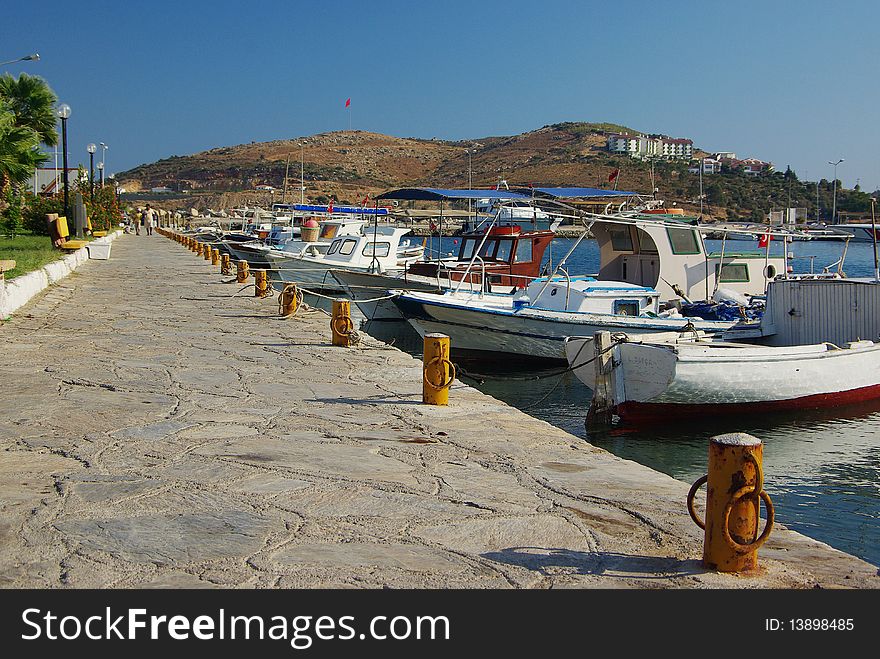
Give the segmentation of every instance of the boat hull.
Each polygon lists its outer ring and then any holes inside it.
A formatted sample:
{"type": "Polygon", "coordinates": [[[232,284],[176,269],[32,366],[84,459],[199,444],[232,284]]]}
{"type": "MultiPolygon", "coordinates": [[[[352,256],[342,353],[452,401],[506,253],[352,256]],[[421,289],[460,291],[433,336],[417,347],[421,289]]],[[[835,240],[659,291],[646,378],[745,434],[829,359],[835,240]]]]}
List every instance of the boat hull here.
{"type": "MultiPolygon", "coordinates": [[[[566,359],[565,339],[570,336],[591,335],[597,331],[628,332],[639,334],[676,331],[690,325],[703,330],[719,332],[733,326],[731,322],[709,321],[687,318],[668,319],[639,317],[628,317],[600,314],[577,314],[578,318],[567,322],[560,319],[545,319],[511,311],[478,311],[461,306],[427,303],[403,295],[395,299],[394,303],[420,335],[437,332],[450,336],[453,350],[464,349],[485,352],[543,357],[560,361],[566,359]]],[[[565,314],[570,318],[576,314],[565,314]]]]}
{"type": "MultiPolygon", "coordinates": [[[[699,418],[708,414],[727,415],[802,410],[853,404],[880,398],[880,345],[867,341],[855,343],[844,349],[828,349],[826,344],[784,347],[720,345],[624,343],[614,348],[609,390],[612,401],[612,411],[628,422],[645,422],[663,418],[699,418]]],[[[594,390],[597,377],[594,364],[586,362],[594,354],[589,339],[574,338],[568,341],[566,348],[569,361],[576,375],[594,390]]]]}
{"type": "Polygon", "coordinates": [[[438,286],[436,278],[431,278],[414,276],[406,277],[346,270],[333,269],[331,273],[366,318],[371,321],[392,321],[403,322],[405,318],[400,310],[388,296],[391,289],[405,289],[411,291],[437,292],[438,286]],[[380,300],[375,298],[387,298],[380,300]]]}

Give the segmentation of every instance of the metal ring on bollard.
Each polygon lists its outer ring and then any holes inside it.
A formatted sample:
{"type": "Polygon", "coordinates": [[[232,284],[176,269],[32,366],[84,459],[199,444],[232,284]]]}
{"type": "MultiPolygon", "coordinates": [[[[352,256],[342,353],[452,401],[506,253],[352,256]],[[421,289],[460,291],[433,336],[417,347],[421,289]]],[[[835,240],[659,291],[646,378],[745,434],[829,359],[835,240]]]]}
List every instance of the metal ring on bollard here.
{"type": "Polygon", "coordinates": [[[687,509],[692,519],[700,528],[705,530],[705,522],[699,518],[694,507],[694,501],[696,494],[700,487],[708,482],[708,474],[701,477],[692,484],[687,496],[687,509]]]}
{"type": "Polygon", "coordinates": [[[337,316],[331,319],[331,329],[341,336],[349,336],[352,332],[354,328],[353,322],[349,316],[337,316]],[[345,328],[346,329],[340,329],[338,325],[341,321],[345,328]]]}
{"type": "Polygon", "coordinates": [[[757,495],[764,501],[767,512],[767,521],[763,532],[754,542],[747,544],[739,544],[731,537],[728,526],[731,512],[738,500],[750,494],[754,494],[755,490],[754,486],[745,486],[736,492],[730,499],[725,508],[722,519],[722,537],[731,548],[738,553],[745,554],[757,550],[768,538],[773,526],[775,515],[774,507],[768,494],[762,489],[757,495]]]}
{"type": "Polygon", "coordinates": [[[436,390],[441,390],[449,388],[455,379],[456,372],[454,364],[448,359],[441,356],[435,357],[426,364],[423,371],[423,377],[426,384],[430,387],[436,390]],[[442,374],[444,365],[449,369],[449,380],[443,382],[439,385],[434,384],[428,377],[429,369],[435,365],[438,373],[442,374]]]}

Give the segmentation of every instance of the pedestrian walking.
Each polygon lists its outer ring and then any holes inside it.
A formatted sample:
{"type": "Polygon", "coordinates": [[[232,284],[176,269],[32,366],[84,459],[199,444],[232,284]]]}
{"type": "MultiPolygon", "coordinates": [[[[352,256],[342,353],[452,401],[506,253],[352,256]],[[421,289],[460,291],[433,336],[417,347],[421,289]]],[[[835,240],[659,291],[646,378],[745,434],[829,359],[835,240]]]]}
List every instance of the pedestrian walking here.
{"type": "Polygon", "coordinates": [[[151,236],[154,224],[156,211],[152,210],[149,204],[147,204],[144,212],[143,219],[146,232],[146,235],[151,236]]]}

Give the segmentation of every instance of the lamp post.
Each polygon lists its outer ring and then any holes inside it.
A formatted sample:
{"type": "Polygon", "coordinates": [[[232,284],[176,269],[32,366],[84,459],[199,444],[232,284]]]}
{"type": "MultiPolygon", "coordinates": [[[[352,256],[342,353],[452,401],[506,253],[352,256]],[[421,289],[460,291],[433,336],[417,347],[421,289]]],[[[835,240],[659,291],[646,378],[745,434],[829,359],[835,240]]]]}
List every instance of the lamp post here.
{"type": "Polygon", "coordinates": [[[833,198],[833,206],[831,222],[833,224],[837,224],[836,217],[836,193],[837,173],[836,175],[837,166],[841,163],[845,161],[842,158],[835,162],[828,161],[828,163],[834,166],[833,198]]]}
{"type": "Polygon", "coordinates": [[[62,146],[63,158],[62,162],[63,172],[64,207],[65,217],[70,218],[69,194],[68,169],[67,134],[67,120],[71,114],[71,109],[69,105],[65,104],[60,104],[57,109],[57,116],[61,119],[62,127],[62,146]]]}
{"type": "Polygon", "coordinates": [[[110,147],[106,144],[102,142],[98,145],[102,148],[102,153],[101,162],[99,166],[99,169],[101,177],[101,188],[105,187],[104,186],[104,180],[105,158],[106,150],[110,147]]]}
{"type": "Polygon", "coordinates": [[[103,189],[104,181],[104,164],[103,162],[99,162],[96,166],[98,170],[101,183],[101,189],[103,189]]]}
{"type": "Polygon", "coordinates": [[[16,59],[0,63],[0,66],[11,64],[23,61],[39,61],[41,56],[37,53],[33,54],[29,55],[16,59]]]}
{"type": "Polygon", "coordinates": [[[87,150],[89,154],[90,160],[89,180],[90,184],[90,203],[94,204],[94,155],[96,151],[97,147],[94,143],[89,143],[87,146],[87,150]]]}

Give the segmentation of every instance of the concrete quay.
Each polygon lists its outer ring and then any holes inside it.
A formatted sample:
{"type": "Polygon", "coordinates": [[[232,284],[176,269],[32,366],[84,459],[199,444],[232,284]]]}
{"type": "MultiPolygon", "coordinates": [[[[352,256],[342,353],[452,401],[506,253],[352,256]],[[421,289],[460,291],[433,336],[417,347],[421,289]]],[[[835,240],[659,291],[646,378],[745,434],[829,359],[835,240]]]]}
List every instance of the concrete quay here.
{"type": "Polygon", "coordinates": [[[457,382],[447,408],[421,405],[421,363],[367,336],[352,350],[331,346],[328,316],[308,309],[289,319],[279,318],[275,299],[259,299],[219,274],[219,270],[163,236],[124,235],[115,243],[110,261],[90,262],[31,302],[0,327],[2,389],[0,431],[0,585],[9,588],[235,587],[724,588],[880,587],[876,567],[779,526],[760,552],[760,570],[744,575],[715,574],[701,569],[702,534],[684,509],[688,485],[610,453],[457,382]]]}

